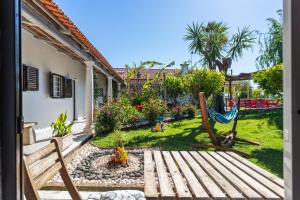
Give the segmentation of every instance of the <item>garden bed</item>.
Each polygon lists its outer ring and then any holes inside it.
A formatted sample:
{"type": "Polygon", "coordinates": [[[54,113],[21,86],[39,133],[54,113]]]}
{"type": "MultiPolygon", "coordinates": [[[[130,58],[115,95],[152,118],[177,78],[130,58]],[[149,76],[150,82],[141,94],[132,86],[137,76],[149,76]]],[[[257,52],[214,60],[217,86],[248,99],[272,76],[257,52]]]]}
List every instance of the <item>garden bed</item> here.
{"type": "MultiPolygon", "coordinates": [[[[90,185],[91,187],[95,186],[110,187],[142,187],[144,182],[144,157],[142,149],[129,149],[128,152],[129,159],[128,162],[128,166],[114,165],[108,164],[111,158],[112,152],[112,148],[100,148],[91,144],[87,144],[82,147],[78,153],[68,162],[66,164],[67,169],[74,183],[78,186],[86,186],[90,185]]],[[[59,185],[63,182],[59,174],[56,174],[47,184],[47,186],[55,185],[59,185]]]]}
{"type": "MultiPolygon", "coordinates": [[[[145,119],[142,120],[134,124],[129,124],[122,127],[121,130],[125,130],[123,131],[137,129],[147,127],[151,125],[151,122],[145,119]]],[[[168,122],[166,123],[171,122],[178,121],[186,119],[190,119],[194,117],[186,116],[181,116],[179,117],[166,117],[163,122],[168,122]]]]}

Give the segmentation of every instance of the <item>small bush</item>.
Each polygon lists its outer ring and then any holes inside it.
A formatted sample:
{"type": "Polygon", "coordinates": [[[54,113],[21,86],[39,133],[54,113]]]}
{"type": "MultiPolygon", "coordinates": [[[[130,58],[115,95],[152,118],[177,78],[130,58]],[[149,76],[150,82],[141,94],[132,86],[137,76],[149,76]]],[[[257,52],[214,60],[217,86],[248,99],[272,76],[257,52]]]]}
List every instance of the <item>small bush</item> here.
{"type": "Polygon", "coordinates": [[[131,99],[131,103],[133,106],[141,104],[145,101],[144,97],[140,94],[134,94],[134,95],[131,99]]]}
{"type": "Polygon", "coordinates": [[[130,105],[122,105],[122,107],[120,109],[121,112],[123,112],[123,117],[124,117],[123,122],[124,126],[126,124],[133,125],[140,121],[143,117],[142,113],[140,112],[134,107],[130,105]]]}
{"type": "Polygon", "coordinates": [[[95,123],[96,132],[99,133],[106,132],[110,132],[121,129],[123,125],[130,124],[134,124],[138,122],[142,117],[142,115],[135,107],[131,106],[130,102],[127,98],[123,97],[119,101],[111,102],[106,104],[102,107],[100,108],[96,114],[95,123]]]}
{"type": "Polygon", "coordinates": [[[98,110],[96,115],[95,122],[95,129],[97,133],[97,134],[105,132],[110,132],[121,129],[124,119],[123,113],[120,110],[120,104],[117,102],[112,102],[108,104],[106,104],[98,110]]]}
{"type": "Polygon", "coordinates": [[[128,98],[122,97],[119,102],[120,111],[123,113],[123,124],[134,124],[138,122],[143,116],[141,112],[139,112],[135,106],[132,106],[130,100],[128,98]]]}
{"type": "Polygon", "coordinates": [[[167,114],[168,110],[167,106],[164,102],[159,99],[151,99],[146,102],[145,102],[144,106],[143,111],[145,118],[149,120],[151,123],[155,122],[155,120],[159,115],[163,115],[167,114]]]}
{"type": "Polygon", "coordinates": [[[176,106],[172,108],[171,113],[171,114],[175,119],[179,119],[183,117],[182,108],[182,106],[180,105],[176,105],[176,106]]]}
{"type": "Polygon", "coordinates": [[[187,103],[183,105],[181,109],[182,109],[182,114],[185,116],[191,117],[195,117],[196,113],[196,107],[191,103],[187,103]]]}

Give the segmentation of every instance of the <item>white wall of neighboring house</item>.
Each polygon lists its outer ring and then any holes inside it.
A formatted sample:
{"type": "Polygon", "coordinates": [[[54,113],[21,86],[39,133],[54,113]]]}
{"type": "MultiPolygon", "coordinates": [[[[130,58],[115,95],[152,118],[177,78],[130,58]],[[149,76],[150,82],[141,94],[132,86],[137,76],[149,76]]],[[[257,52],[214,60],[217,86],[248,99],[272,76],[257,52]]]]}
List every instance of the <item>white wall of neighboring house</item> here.
{"type": "MultiPolygon", "coordinates": [[[[41,132],[40,136],[44,135],[43,130],[48,130],[46,134],[49,134],[49,125],[58,117],[60,113],[66,111],[68,115],[68,120],[73,121],[73,98],[66,98],[56,99],[50,97],[49,84],[49,72],[55,73],[76,80],[76,96],[75,94],[76,102],[76,115],[77,119],[83,119],[85,116],[85,65],[73,59],[65,53],[59,51],[45,42],[36,38],[29,32],[23,29],[22,32],[22,63],[39,69],[39,91],[29,91],[23,92],[23,113],[25,122],[37,122],[35,129],[36,132],[41,132]]],[[[81,130],[77,130],[75,125],[75,131],[79,132],[81,130]]],[[[82,123],[79,127],[83,128],[82,123]]],[[[38,134],[36,136],[38,140],[38,134]]]]}

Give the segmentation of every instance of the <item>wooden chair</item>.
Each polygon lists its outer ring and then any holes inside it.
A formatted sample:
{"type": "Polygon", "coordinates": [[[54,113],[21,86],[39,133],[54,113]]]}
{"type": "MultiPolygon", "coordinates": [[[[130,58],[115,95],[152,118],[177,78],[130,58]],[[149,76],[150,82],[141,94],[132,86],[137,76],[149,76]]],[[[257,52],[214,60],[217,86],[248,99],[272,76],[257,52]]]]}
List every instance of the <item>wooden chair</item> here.
{"type": "Polygon", "coordinates": [[[23,158],[24,162],[24,183],[25,195],[26,199],[31,200],[40,200],[40,198],[37,191],[50,179],[58,172],[59,172],[66,187],[73,200],[81,200],[82,198],[79,193],[77,189],[74,185],[68,173],[60,150],[56,139],[52,139],[51,143],[37,152],[23,158]]]}
{"type": "MultiPolygon", "coordinates": [[[[238,113],[234,120],[232,129],[231,129],[226,137],[222,137],[216,134],[211,126],[209,122],[208,116],[209,116],[208,112],[204,93],[200,93],[199,96],[199,100],[201,113],[202,117],[202,121],[207,131],[212,142],[212,144],[195,144],[191,146],[193,147],[208,148],[214,148],[218,150],[221,150],[234,152],[241,155],[245,157],[249,157],[249,155],[245,153],[231,148],[231,147],[237,140],[243,142],[248,143],[254,145],[259,145],[258,143],[246,140],[246,139],[236,137],[237,133],[236,129],[238,120],[238,113]]],[[[238,109],[239,111],[239,106],[238,109]]]]}

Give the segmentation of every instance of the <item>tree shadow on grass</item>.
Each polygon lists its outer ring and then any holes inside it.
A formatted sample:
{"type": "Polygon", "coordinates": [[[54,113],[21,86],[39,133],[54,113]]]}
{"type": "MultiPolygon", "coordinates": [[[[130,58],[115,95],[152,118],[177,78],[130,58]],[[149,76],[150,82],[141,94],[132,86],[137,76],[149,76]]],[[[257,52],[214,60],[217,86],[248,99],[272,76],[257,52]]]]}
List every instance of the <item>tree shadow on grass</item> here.
{"type": "Polygon", "coordinates": [[[263,166],[268,169],[273,173],[281,177],[282,179],[283,175],[283,150],[268,148],[261,148],[263,149],[258,149],[253,151],[251,154],[253,157],[257,159],[258,163],[259,163],[263,166]]]}
{"type": "Polygon", "coordinates": [[[206,141],[205,138],[196,139],[196,137],[200,134],[205,134],[205,132],[202,132],[200,128],[184,128],[183,131],[177,134],[164,135],[159,133],[158,131],[156,135],[144,135],[136,136],[126,143],[126,146],[137,147],[135,146],[140,146],[143,144],[150,144],[151,147],[160,147],[161,150],[172,150],[176,151],[189,150],[194,150],[196,149],[191,147],[192,144],[196,144],[200,142],[205,143],[207,143],[207,139],[206,141]]]}
{"type": "Polygon", "coordinates": [[[275,110],[258,113],[251,113],[247,114],[243,113],[239,115],[239,120],[250,120],[248,119],[257,120],[261,120],[266,119],[269,125],[275,125],[278,129],[283,130],[283,113],[282,109],[280,110],[275,110]]]}

